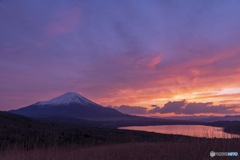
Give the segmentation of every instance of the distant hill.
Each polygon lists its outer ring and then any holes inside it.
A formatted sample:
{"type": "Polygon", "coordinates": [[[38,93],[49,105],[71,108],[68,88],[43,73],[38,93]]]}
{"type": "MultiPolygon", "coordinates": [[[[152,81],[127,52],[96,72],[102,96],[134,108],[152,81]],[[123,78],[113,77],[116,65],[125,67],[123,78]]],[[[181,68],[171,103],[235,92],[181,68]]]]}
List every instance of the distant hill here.
{"type": "Polygon", "coordinates": [[[29,128],[36,126],[38,126],[39,130],[40,129],[42,128],[38,125],[42,125],[45,126],[45,124],[44,124],[40,121],[35,119],[23,116],[14,114],[12,113],[0,111],[0,127],[1,129],[6,128],[17,128],[21,129],[25,127],[31,127],[29,128]],[[31,126],[32,125],[34,126],[31,126]]]}

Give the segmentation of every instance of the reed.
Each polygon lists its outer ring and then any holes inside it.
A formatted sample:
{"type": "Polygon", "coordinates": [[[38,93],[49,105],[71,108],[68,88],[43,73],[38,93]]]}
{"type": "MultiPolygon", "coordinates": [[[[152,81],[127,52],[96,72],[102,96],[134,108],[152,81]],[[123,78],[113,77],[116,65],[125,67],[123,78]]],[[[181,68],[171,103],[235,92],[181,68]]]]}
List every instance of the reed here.
{"type": "MultiPolygon", "coordinates": [[[[59,146],[57,145],[38,148],[40,147],[33,148],[29,150],[23,147],[19,146],[15,146],[6,150],[0,152],[1,160],[17,160],[21,159],[28,160],[51,160],[55,159],[60,160],[120,160],[131,160],[135,159],[144,160],[154,159],[159,160],[159,159],[168,160],[189,159],[193,160],[212,159],[210,156],[210,151],[221,152],[239,152],[240,144],[240,139],[236,138],[230,139],[220,139],[214,138],[196,139],[198,138],[191,139],[187,139],[183,138],[176,141],[175,140],[168,142],[137,142],[118,144],[111,144],[98,146],[90,145],[86,146],[82,146],[77,144],[67,144],[64,146],[59,146]]],[[[226,157],[218,157],[218,159],[226,159],[226,157]]],[[[233,159],[240,159],[239,157],[230,157],[233,159]]]]}

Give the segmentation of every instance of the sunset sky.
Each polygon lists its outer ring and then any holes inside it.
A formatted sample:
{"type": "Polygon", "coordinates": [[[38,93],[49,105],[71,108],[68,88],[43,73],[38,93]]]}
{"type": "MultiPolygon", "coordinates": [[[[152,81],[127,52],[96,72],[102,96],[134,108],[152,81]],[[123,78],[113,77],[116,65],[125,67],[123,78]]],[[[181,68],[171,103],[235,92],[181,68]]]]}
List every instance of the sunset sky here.
{"type": "Polygon", "coordinates": [[[68,92],[76,92],[89,99],[101,105],[115,108],[125,113],[140,115],[155,115],[159,116],[180,115],[214,115],[239,114],[240,106],[240,0],[205,0],[201,1],[183,0],[80,0],[0,0],[0,110],[7,110],[21,108],[40,101],[46,101],[68,92]]]}

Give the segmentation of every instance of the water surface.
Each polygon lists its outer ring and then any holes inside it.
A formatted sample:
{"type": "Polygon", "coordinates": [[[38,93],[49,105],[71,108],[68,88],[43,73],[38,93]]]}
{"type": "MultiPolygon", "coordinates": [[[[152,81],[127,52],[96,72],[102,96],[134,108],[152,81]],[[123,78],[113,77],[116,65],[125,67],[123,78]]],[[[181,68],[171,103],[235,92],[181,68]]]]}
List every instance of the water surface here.
{"type": "Polygon", "coordinates": [[[173,134],[188,135],[186,136],[200,137],[215,138],[213,137],[220,138],[240,138],[240,135],[232,134],[230,134],[223,132],[223,128],[221,127],[217,127],[198,125],[159,125],[155,126],[139,126],[121,127],[119,129],[135,130],[153,132],[160,133],[173,134]]]}

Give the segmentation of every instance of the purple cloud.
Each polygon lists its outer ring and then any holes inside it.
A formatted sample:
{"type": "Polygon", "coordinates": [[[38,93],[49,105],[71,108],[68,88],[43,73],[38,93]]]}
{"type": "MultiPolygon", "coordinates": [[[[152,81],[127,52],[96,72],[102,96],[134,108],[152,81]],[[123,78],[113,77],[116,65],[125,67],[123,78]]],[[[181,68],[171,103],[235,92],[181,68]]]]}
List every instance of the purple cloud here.
{"type": "Polygon", "coordinates": [[[189,103],[185,100],[181,101],[177,101],[171,102],[170,101],[163,106],[162,108],[158,107],[155,107],[155,108],[148,111],[148,113],[162,113],[162,114],[166,113],[185,114],[189,114],[189,115],[193,114],[197,114],[202,113],[200,114],[209,113],[214,113],[227,114],[231,114],[238,113],[233,109],[239,108],[239,107],[234,105],[230,106],[220,105],[213,105],[213,103],[212,102],[204,103],[189,103]]]}
{"type": "Polygon", "coordinates": [[[149,110],[148,113],[170,113],[172,112],[177,114],[181,114],[182,106],[183,108],[185,104],[186,106],[186,100],[182,100],[184,101],[178,101],[170,102],[170,101],[163,106],[162,108],[158,107],[158,106],[153,109],[149,110]]]}

